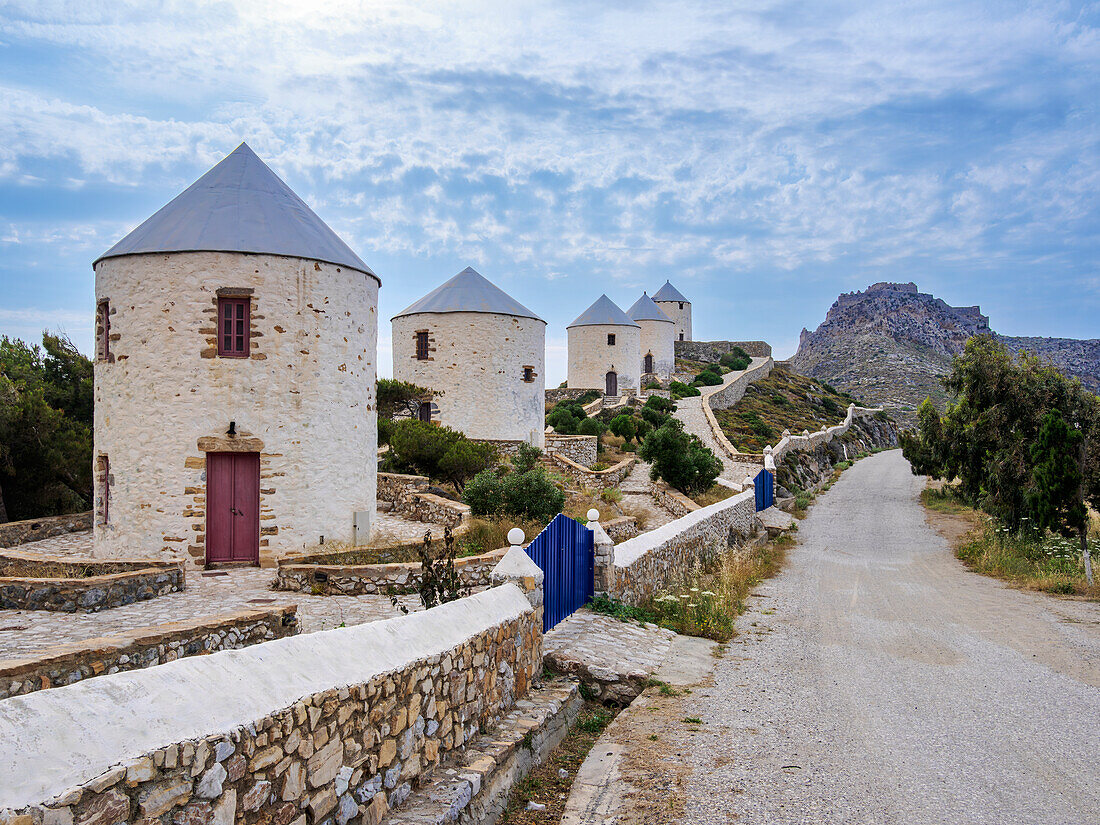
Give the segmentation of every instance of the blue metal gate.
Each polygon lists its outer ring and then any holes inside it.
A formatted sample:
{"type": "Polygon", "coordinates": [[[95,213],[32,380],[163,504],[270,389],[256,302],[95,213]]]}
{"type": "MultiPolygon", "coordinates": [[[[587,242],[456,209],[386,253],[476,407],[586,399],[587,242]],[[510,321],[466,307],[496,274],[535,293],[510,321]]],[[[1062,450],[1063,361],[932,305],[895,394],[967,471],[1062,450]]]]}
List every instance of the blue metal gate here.
{"type": "Polygon", "coordinates": [[[549,630],[588,602],[594,594],[594,560],[592,531],[565,515],[559,513],[526,548],[527,553],[544,574],[544,631],[549,630]]]}
{"type": "Polygon", "coordinates": [[[755,508],[758,513],[774,505],[774,476],[769,470],[763,470],[754,478],[755,494],[755,508]]]}

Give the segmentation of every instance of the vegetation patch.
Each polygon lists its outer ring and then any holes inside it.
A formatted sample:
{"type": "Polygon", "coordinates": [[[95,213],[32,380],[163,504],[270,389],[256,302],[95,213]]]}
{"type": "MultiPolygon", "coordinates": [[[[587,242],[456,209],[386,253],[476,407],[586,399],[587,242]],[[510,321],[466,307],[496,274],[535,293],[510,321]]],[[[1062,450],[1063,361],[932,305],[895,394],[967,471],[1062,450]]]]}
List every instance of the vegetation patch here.
{"type": "Polygon", "coordinates": [[[561,743],[551,752],[546,761],[532,769],[525,778],[514,786],[500,822],[515,825],[556,825],[560,822],[572,785],[583,762],[603,731],[619,711],[588,700],[575,723],[561,743]],[[529,801],[545,808],[527,810],[529,801]]]}
{"type": "Polygon", "coordinates": [[[768,377],[748,385],[744,397],[732,408],[713,411],[723,432],[735,448],[743,452],[760,453],[766,445],[776,445],[785,429],[799,435],[804,429],[814,433],[824,425],[833,426],[842,422],[846,416],[848,404],[855,403],[853,396],[836,390],[825,382],[795,373],[777,364],[768,377]]]}

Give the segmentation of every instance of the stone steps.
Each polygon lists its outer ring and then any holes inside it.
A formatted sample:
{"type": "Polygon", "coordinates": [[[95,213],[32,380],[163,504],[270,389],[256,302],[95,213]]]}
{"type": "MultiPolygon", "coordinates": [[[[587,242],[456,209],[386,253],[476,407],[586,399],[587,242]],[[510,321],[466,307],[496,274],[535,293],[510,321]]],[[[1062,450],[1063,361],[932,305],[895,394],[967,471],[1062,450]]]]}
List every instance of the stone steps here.
{"type": "MultiPolygon", "coordinates": [[[[494,824],[503,812],[511,789],[535,765],[541,763],[562,740],[578,716],[583,705],[578,682],[572,679],[556,678],[534,689],[500,720],[496,727],[473,740],[462,753],[445,759],[427,781],[419,786],[400,807],[392,810],[378,821],[387,825],[423,825],[455,822],[494,824]]],[[[377,825],[365,820],[363,825],[377,825]]]]}

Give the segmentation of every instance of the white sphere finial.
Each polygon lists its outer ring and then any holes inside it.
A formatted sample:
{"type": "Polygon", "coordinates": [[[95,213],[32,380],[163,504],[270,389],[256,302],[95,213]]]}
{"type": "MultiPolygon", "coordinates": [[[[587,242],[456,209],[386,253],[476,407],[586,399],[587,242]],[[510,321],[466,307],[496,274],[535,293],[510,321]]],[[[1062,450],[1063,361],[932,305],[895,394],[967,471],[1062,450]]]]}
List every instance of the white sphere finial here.
{"type": "Polygon", "coordinates": [[[755,485],[753,478],[750,476],[746,476],[743,482],[743,487],[754,487],[755,485]]]}
{"type": "Polygon", "coordinates": [[[516,527],[508,531],[507,538],[511,546],[518,546],[522,545],[525,539],[525,532],[520,528],[516,527]]]}
{"type": "Polygon", "coordinates": [[[598,522],[600,515],[599,511],[595,508],[591,508],[587,513],[587,518],[589,522],[598,522]]]}

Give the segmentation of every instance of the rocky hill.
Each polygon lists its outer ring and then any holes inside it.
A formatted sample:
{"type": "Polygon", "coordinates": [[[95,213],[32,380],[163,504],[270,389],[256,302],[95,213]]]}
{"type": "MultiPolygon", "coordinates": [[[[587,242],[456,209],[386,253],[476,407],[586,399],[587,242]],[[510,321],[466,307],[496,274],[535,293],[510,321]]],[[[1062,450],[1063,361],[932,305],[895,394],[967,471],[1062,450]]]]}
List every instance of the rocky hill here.
{"type": "MultiPolygon", "coordinates": [[[[824,323],[813,332],[802,330],[799,349],[790,363],[796,371],[824,380],[869,404],[887,406],[902,422],[910,423],[916,406],[928,395],[942,408],[948,398],[938,378],[948,372],[952,358],[962,351],[969,336],[990,331],[989,320],[977,307],[952,307],[932,295],[918,292],[916,284],[878,283],[863,291],[841,295],[829,310],[824,323]]],[[[1048,360],[1066,374],[1076,376],[1093,392],[1100,392],[1100,339],[1087,340],[996,336],[1012,349],[1025,349],[1048,360]]]]}

